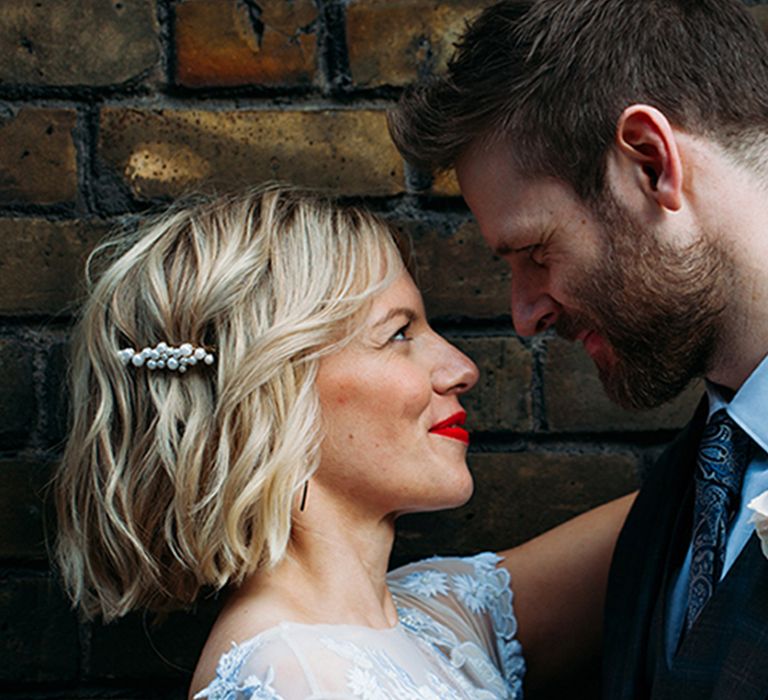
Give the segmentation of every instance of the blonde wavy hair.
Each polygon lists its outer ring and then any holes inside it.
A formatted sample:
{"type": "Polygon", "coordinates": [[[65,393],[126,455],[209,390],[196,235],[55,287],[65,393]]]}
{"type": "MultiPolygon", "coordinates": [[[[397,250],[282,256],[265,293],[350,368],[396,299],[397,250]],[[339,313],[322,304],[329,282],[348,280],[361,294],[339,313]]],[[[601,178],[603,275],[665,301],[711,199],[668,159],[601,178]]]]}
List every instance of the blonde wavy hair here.
{"type": "Polygon", "coordinates": [[[318,466],[321,435],[319,404],[314,386],[320,357],[348,343],[371,299],[388,285],[404,267],[388,226],[360,209],[338,207],[326,198],[275,186],[266,190],[175,207],[117,245],[102,246],[96,257],[110,251],[113,259],[93,286],[74,334],[71,377],[73,419],[63,461],[53,481],[58,518],[56,559],[68,593],[88,618],[100,613],[107,621],[138,607],[161,610],[190,604],[203,588],[237,583],[259,566],[273,567],[285,554],[298,492],[318,466]],[[122,365],[118,349],[154,345],[162,340],[174,346],[186,342],[215,349],[216,365],[194,367],[184,375],[122,365]]]}

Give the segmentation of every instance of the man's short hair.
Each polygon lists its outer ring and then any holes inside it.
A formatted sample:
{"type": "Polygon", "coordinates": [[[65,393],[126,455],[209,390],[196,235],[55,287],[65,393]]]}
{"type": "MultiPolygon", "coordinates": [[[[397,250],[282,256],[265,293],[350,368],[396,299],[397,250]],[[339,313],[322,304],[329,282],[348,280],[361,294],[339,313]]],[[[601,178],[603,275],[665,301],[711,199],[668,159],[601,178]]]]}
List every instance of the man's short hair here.
{"type": "Polygon", "coordinates": [[[740,0],[505,0],[486,9],[466,30],[448,67],[447,74],[408,88],[390,119],[391,136],[407,160],[427,170],[452,168],[463,151],[481,137],[507,142],[514,164],[536,175],[552,175],[570,184],[584,200],[602,193],[606,153],[614,138],[618,118],[628,105],[644,102],[661,110],[673,126],[714,140],[740,161],[753,166],[763,161],[768,124],[768,41],[740,0]]]}

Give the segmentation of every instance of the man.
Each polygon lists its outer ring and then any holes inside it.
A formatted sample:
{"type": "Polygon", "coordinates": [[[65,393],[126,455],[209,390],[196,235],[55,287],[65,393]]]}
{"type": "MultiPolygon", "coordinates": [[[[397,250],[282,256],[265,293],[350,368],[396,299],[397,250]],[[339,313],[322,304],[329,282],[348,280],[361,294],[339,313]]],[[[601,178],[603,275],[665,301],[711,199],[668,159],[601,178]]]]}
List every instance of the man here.
{"type": "Polygon", "coordinates": [[[614,556],[607,595],[603,661],[605,698],[768,698],[768,564],[753,533],[747,502],[768,488],[768,146],[768,42],[738,0],[507,0],[487,9],[466,31],[446,76],[407,91],[389,125],[405,158],[425,168],[456,168],[460,186],[489,246],[511,266],[511,313],[517,333],[530,336],[552,327],[565,338],[581,341],[596,364],[607,393],[621,405],[646,409],[673,398],[695,377],[707,378],[707,393],[691,423],[652,468],[621,533],[614,556]]]}

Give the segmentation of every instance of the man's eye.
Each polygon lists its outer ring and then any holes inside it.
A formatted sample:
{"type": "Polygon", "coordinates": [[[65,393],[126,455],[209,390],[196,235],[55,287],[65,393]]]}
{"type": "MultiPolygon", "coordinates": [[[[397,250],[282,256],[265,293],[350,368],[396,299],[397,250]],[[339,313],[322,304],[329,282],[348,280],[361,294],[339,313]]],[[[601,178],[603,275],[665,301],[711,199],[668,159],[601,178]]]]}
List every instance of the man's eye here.
{"type": "Polygon", "coordinates": [[[538,243],[521,248],[518,252],[525,253],[532,262],[537,265],[544,265],[545,260],[544,247],[542,244],[538,243]]]}

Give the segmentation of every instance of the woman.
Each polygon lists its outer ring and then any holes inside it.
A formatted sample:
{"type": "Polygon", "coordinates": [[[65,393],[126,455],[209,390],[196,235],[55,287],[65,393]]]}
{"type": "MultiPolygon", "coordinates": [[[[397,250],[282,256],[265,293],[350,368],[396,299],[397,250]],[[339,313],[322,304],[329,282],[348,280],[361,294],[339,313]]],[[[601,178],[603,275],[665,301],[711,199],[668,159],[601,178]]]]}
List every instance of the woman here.
{"type": "Polygon", "coordinates": [[[386,226],[364,211],[338,208],[317,197],[275,187],[260,193],[180,208],[148,225],[103,273],[83,311],[73,352],[74,424],[56,486],[60,530],[56,554],[71,598],[88,614],[111,619],[136,608],[164,609],[191,603],[204,589],[230,587],[230,594],[210,634],[189,690],[199,698],[470,698],[522,698],[523,646],[533,674],[560,671],[594,644],[607,565],[628,500],[611,504],[510,552],[420,562],[386,574],[398,514],[459,506],[470,497],[473,483],[465,461],[468,439],[459,397],[477,381],[475,364],[429,328],[420,298],[386,226]],[[508,572],[512,572],[521,631],[518,639],[508,572]]]}

